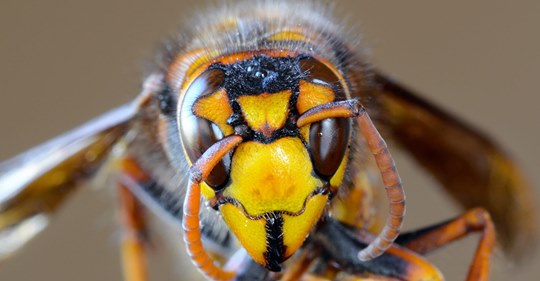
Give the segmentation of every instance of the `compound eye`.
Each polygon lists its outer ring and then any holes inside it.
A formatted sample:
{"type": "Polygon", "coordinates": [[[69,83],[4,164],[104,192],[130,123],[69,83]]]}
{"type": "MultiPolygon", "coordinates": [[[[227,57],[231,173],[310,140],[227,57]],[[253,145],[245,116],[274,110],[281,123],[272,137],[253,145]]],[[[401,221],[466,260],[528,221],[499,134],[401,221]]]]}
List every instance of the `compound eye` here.
{"type": "MultiPolygon", "coordinates": [[[[224,78],[224,73],[218,69],[212,69],[204,72],[197,77],[191,84],[187,90],[183,99],[182,105],[180,106],[179,131],[184,150],[191,163],[196,162],[208,148],[223,137],[223,133],[218,126],[209,120],[196,115],[193,108],[197,101],[216,92],[221,88],[224,78]]],[[[216,165],[205,181],[209,186],[216,190],[221,189],[226,182],[228,178],[230,163],[230,156],[225,156],[220,163],[216,165]]],[[[221,105],[217,104],[214,106],[218,107],[221,105]]]]}
{"type": "Polygon", "coordinates": [[[316,172],[324,178],[328,180],[335,174],[341,163],[346,152],[349,140],[351,125],[351,120],[347,118],[334,118],[311,124],[309,136],[309,144],[311,149],[312,159],[316,172]]]}
{"type": "MultiPolygon", "coordinates": [[[[334,118],[311,124],[309,132],[309,143],[313,165],[318,175],[327,180],[331,179],[338,169],[347,150],[350,136],[351,126],[351,120],[347,118],[334,118]]],[[[300,87],[300,95],[297,106],[301,114],[311,108],[325,103],[348,99],[343,85],[336,73],[326,65],[320,61],[314,58],[307,58],[300,61],[300,67],[304,75],[303,80],[308,83],[304,88],[300,87]]]]}
{"type": "Polygon", "coordinates": [[[301,71],[305,74],[305,78],[302,79],[317,85],[325,86],[331,89],[334,93],[334,101],[344,100],[347,99],[346,93],[340,80],[336,74],[327,66],[318,60],[314,58],[305,58],[299,62],[301,71]]]}

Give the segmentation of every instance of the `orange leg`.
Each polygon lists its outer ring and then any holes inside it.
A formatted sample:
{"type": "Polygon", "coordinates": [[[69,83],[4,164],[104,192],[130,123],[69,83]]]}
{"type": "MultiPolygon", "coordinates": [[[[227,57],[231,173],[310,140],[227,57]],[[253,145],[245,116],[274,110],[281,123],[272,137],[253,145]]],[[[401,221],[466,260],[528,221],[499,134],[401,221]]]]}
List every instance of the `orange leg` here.
{"type": "Polygon", "coordinates": [[[493,223],[487,211],[480,208],[475,208],[454,219],[439,225],[407,234],[403,234],[396,242],[411,250],[421,254],[425,254],[431,251],[463,237],[473,232],[481,232],[482,234],[468,273],[467,281],[488,281],[490,265],[490,259],[495,243],[495,232],[493,223]]]}
{"type": "Polygon", "coordinates": [[[147,281],[147,272],[144,248],[144,238],[145,229],[142,211],[140,204],[128,188],[121,184],[118,187],[120,205],[121,219],[123,229],[121,249],[121,253],[123,265],[123,273],[125,281],[147,281]]]}
{"type": "MultiPolygon", "coordinates": [[[[362,134],[366,140],[367,145],[373,153],[382,176],[390,204],[389,218],[381,234],[376,238],[371,240],[369,245],[358,253],[358,258],[362,261],[366,262],[382,254],[388,249],[387,253],[392,253],[392,242],[394,241],[412,250],[421,254],[449,243],[466,235],[471,232],[482,231],[482,236],[479,244],[467,278],[468,281],[482,281],[487,280],[489,273],[490,258],[495,242],[495,233],[493,224],[487,212],[482,209],[474,209],[455,220],[407,235],[401,236],[395,240],[400,230],[405,208],[405,197],[402,190],[400,180],[392,158],[384,142],[365,111],[357,101],[353,100],[328,103],[308,110],[297,119],[298,127],[329,118],[341,118],[356,117],[362,134]]],[[[355,265],[360,268],[369,264],[355,264],[353,259],[349,257],[343,260],[355,265]]],[[[408,258],[406,260],[410,266],[419,265],[408,258]]],[[[377,268],[368,268],[375,272],[377,268]]],[[[336,257],[341,258],[337,253],[336,257]]]]}

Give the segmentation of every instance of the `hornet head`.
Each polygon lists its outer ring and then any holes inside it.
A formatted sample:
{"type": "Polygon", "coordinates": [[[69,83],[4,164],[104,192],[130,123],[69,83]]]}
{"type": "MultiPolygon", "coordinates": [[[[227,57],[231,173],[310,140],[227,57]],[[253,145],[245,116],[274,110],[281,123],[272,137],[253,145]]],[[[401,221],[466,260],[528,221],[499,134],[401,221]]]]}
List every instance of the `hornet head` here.
{"type": "Polygon", "coordinates": [[[296,122],[303,113],[319,105],[348,98],[347,85],[337,71],[322,60],[311,56],[289,52],[260,52],[235,54],[215,61],[199,69],[181,94],[178,110],[178,127],[185,155],[192,164],[213,144],[225,136],[236,134],[242,137],[243,141],[217,164],[201,186],[202,193],[212,206],[220,211],[226,223],[253,259],[270,270],[278,271],[281,263],[293,254],[302,244],[323,213],[325,207],[342,182],[346,165],[351,131],[351,120],[346,118],[332,118],[299,127],[296,122]]]}

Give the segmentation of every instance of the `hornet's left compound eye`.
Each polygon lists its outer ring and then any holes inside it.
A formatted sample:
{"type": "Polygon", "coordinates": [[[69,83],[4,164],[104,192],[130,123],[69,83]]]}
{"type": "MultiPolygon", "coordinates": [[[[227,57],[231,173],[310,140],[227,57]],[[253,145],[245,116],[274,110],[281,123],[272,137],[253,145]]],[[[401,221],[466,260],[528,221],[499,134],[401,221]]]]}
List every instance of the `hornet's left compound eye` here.
{"type": "MultiPolygon", "coordinates": [[[[313,164],[316,171],[319,175],[325,179],[332,178],[340,166],[347,151],[350,137],[351,127],[351,120],[347,118],[331,118],[310,125],[309,134],[309,143],[313,164]]],[[[302,113],[318,105],[335,101],[346,100],[347,96],[338,76],[327,66],[314,58],[308,58],[300,61],[300,68],[306,74],[300,85],[300,96],[298,102],[298,110],[302,113]]]]}
{"type": "MultiPolygon", "coordinates": [[[[220,91],[224,78],[224,74],[221,70],[215,69],[210,69],[199,75],[191,84],[187,90],[183,98],[182,103],[179,108],[179,132],[184,150],[191,163],[197,161],[208,148],[222,138],[224,134],[219,126],[219,115],[228,115],[221,110],[229,104],[219,104],[219,99],[216,95],[226,95],[224,91],[220,91]]],[[[216,165],[205,181],[212,188],[218,190],[225,184],[228,178],[228,174],[230,163],[229,157],[224,157],[221,162],[216,165]]]]}
{"type": "Polygon", "coordinates": [[[332,119],[328,119],[312,124],[310,129],[309,138],[313,163],[316,170],[320,175],[330,179],[337,171],[344,157],[349,141],[351,123],[349,119],[343,118],[334,118],[332,119]]]}

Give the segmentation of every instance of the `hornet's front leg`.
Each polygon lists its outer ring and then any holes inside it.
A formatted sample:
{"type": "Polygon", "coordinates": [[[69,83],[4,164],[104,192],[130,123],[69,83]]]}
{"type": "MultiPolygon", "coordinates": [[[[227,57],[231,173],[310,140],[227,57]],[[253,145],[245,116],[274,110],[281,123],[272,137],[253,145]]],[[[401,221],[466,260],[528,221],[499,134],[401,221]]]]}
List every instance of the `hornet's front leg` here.
{"type": "Polygon", "coordinates": [[[319,246],[329,262],[336,263],[340,269],[355,275],[382,278],[383,276],[387,280],[394,278],[398,280],[417,281],[423,281],[428,280],[433,281],[445,279],[436,267],[414,252],[396,245],[392,245],[385,253],[374,259],[367,261],[361,261],[358,257],[358,252],[367,246],[372,236],[355,229],[349,228],[335,220],[328,218],[325,221],[321,222],[318,229],[314,234],[311,240],[315,245],[319,246]]]}
{"type": "Polygon", "coordinates": [[[491,256],[495,243],[495,232],[494,225],[487,211],[480,208],[475,208],[449,221],[412,232],[402,234],[395,242],[409,249],[420,254],[426,254],[431,251],[446,245],[456,240],[475,232],[481,232],[481,237],[468,273],[466,281],[487,281],[489,277],[490,261],[491,256]]]}
{"type": "Polygon", "coordinates": [[[366,231],[350,228],[330,218],[321,224],[319,229],[313,237],[312,241],[316,244],[322,246],[328,257],[329,261],[337,262],[342,269],[353,274],[364,274],[396,278],[400,280],[444,280],[437,268],[419,256],[430,252],[474,232],[481,232],[482,234],[466,280],[471,281],[487,281],[489,277],[490,259],[495,243],[495,233],[494,226],[488,213],[479,207],[471,210],[456,218],[449,221],[412,232],[402,234],[395,242],[397,245],[392,246],[387,252],[380,257],[366,262],[361,262],[356,255],[358,249],[364,247],[372,237],[366,231]]]}

